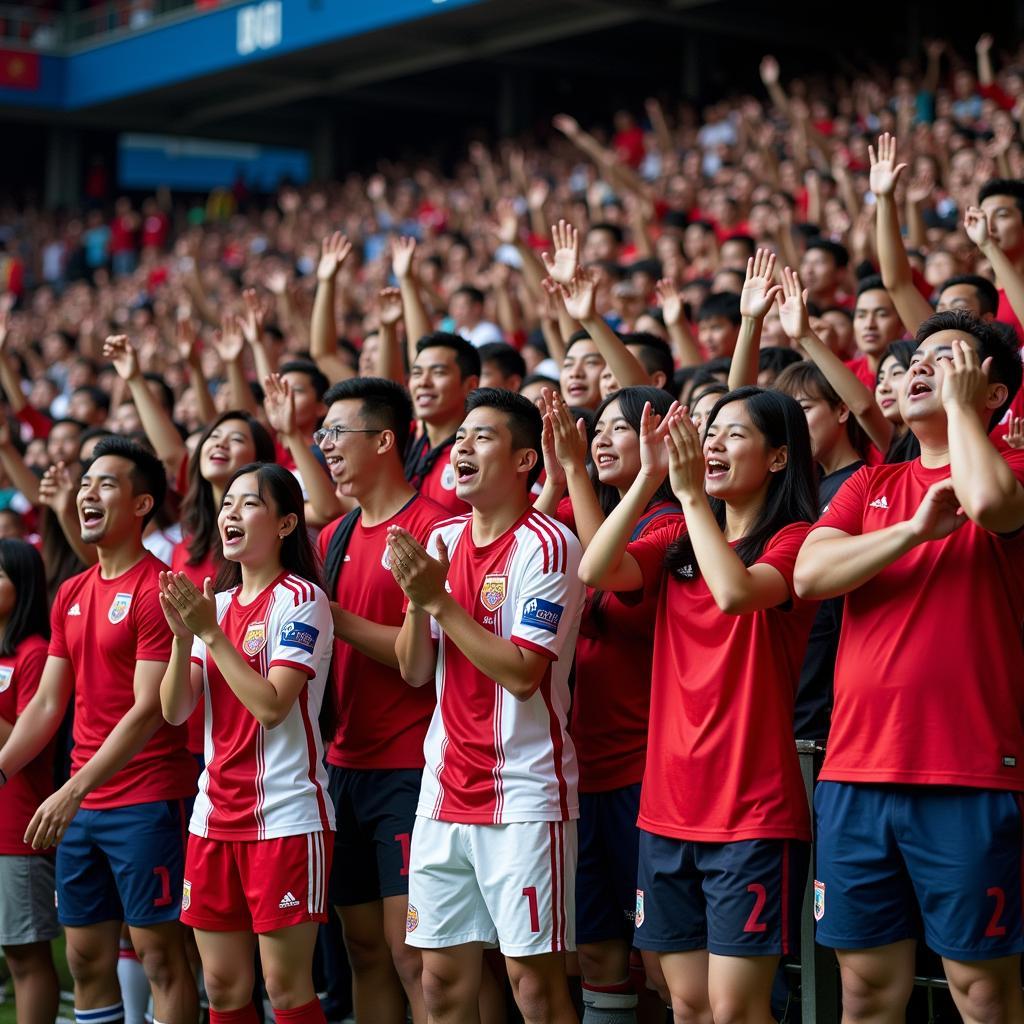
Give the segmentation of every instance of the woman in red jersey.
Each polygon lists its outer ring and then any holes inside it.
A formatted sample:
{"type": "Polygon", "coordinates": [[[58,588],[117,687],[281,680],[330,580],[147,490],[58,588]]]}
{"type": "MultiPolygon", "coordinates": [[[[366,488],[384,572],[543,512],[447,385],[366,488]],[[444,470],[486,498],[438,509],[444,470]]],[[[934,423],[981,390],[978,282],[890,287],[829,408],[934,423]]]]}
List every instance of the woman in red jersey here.
{"type": "Polygon", "coordinates": [[[797,600],[791,578],[797,552],[816,514],[814,471],[805,416],[792,397],[746,386],[722,396],[706,418],[703,441],[686,414],[676,409],[660,421],[647,408],[641,428],[641,469],[637,479],[589,545],[579,571],[589,586],[629,593],[658,588],[648,746],[639,817],[641,836],[635,914],[635,946],[658,952],[677,1019],[770,1019],[770,992],[778,960],[795,943],[809,847],[809,814],[792,736],[795,689],[816,605],[797,600]],[[630,541],[633,523],[667,475],[686,520],[630,541]]]}
{"type": "Polygon", "coordinates": [[[253,1024],[258,1019],[252,1002],[254,933],[258,939],[266,989],[281,1024],[323,1024],[324,1017],[312,983],[312,959],[318,924],[327,919],[326,891],[334,824],[317,722],[330,663],[333,638],[332,617],[305,524],[301,491],[292,473],[274,464],[250,464],[239,469],[227,484],[217,522],[226,561],[217,595],[209,578],[200,592],[184,572],[161,574],[161,603],[174,634],[174,648],[161,688],[162,709],[168,721],[182,722],[205,693],[207,760],[189,828],[181,922],[194,928],[211,1005],[211,1024],[253,1024]]]}
{"type": "MultiPolygon", "coordinates": [[[[60,933],[54,902],[54,863],[51,851],[34,850],[23,838],[36,808],[51,794],[53,787],[53,747],[50,743],[30,764],[0,790],[0,943],[13,980],[17,1024],[44,1024],[55,1019],[59,1001],[59,985],[49,945],[60,933]]],[[[16,720],[36,692],[47,657],[49,627],[44,566],[38,550],[23,540],[1,539],[0,544],[0,748],[6,742],[16,720]]]]}
{"type": "MultiPolygon", "coordinates": [[[[639,836],[637,825],[647,737],[657,586],[626,603],[616,593],[589,590],[576,647],[576,680],[570,726],[579,766],[580,819],[576,891],[576,926],[584,1004],[600,1011],[632,1009],[638,1001],[631,963],[639,836]]],[[[623,388],[606,398],[597,409],[589,473],[586,465],[588,448],[583,421],[574,422],[564,402],[549,389],[544,396],[547,485],[536,507],[568,486],[568,497],[551,513],[575,529],[585,549],[607,517],[618,505],[640,472],[640,425],[645,405],[660,417],[669,413],[673,398],[663,390],[647,386],[623,388]]],[[[665,479],[631,527],[634,541],[657,529],[683,523],[678,503],[665,479]]],[[[661,988],[663,981],[656,953],[644,957],[648,981],[661,988]]]]}

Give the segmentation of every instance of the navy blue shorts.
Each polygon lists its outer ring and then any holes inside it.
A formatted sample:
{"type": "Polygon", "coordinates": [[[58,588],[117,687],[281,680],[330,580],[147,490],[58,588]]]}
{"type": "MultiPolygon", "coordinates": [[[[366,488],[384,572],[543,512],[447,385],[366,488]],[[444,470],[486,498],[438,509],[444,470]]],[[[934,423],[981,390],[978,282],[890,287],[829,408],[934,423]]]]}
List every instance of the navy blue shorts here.
{"type": "Polygon", "coordinates": [[[350,906],[379,900],[391,896],[408,895],[409,851],[423,771],[417,769],[363,770],[328,765],[328,790],[334,804],[337,828],[328,897],[333,906],[350,906]]]}
{"type": "Polygon", "coordinates": [[[1023,951],[1021,906],[1022,832],[1021,795],[1006,791],[924,786],[893,786],[819,782],[814,799],[817,828],[817,864],[814,900],[818,943],[837,949],[864,949],[921,937],[932,950],[955,961],[974,961],[1014,955],[1023,951]]]}
{"type": "Polygon", "coordinates": [[[682,952],[702,949],[723,956],[757,956],[786,955],[798,949],[801,907],[810,854],[809,843],[796,840],[763,839],[716,843],[686,841],[660,836],[641,830],[634,947],[661,952],[682,952]]]}
{"type": "Polygon", "coordinates": [[[631,944],[633,937],[640,830],[636,826],[642,785],[635,784],[604,792],[579,794],[578,857],[576,876],[576,942],[582,944],[618,939],[631,944]]]}
{"type": "Polygon", "coordinates": [[[187,822],[186,800],[167,800],[107,809],[79,809],[58,846],[56,862],[56,889],[59,921],[65,926],[82,927],[110,920],[122,920],[133,926],[143,927],[178,920],[181,904],[187,822]]]}

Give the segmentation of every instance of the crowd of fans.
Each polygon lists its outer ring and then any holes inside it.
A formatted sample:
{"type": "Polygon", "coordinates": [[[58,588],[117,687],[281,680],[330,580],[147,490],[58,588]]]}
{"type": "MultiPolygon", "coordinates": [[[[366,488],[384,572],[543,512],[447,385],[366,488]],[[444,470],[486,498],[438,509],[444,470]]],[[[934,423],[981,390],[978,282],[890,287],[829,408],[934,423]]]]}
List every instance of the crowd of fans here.
{"type": "MultiPolygon", "coordinates": [[[[616,413],[641,440],[658,425],[679,462],[692,438],[671,403],[676,400],[699,430],[715,419],[722,396],[755,385],[797,399],[806,413],[821,497],[796,518],[815,518],[861,465],[905,464],[920,453],[921,440],[902,416],[896,392],[911,366],[918,329],[937,310],[964,313],[949,325],[980,323],[1008,348],[1024,345],[1024,50],[1012,54],[986,34],[975,44],[975,67],[937,40],[890,78],[789,82],[772,56],[759,65],[764,94],[722,100],[699,111],[654,99],[593,129],[558,114],[549,138],[473,144],[454,170],[398,164],[258,200],[236,185],[189,205],[164,193],[69,213],[10,207],[0,210],[0,381],[7,407],[0,429],[0,538],[27,538],[42,550],[49,596],[98,557],[82,534],[77,486],[94,447],[112,433],[138,441],[161,459],[169,494],[146,529],[148,550],[198,582],[221,568],[214,512],[231,477],[233,443],[292,470],[302,486],[304,520],[314,533],[345,518],[360,498],[335,486],[338,436],[324,419],[340,381],[378,377],[409,388],[416,423],[403,459],[406,478],[453,516],[466,510],[448,454],[466,409],[467,382],[521,393],[544,413],[544,472],[533,488],[537,508],[572,526],[589,547],[580,574],[599,591],[632,590],[648,582],[649,545],[625,569],[597,524],[628,498],[642,476],[601,475],[600,441],[608,432],[608,401],[621,391],[616,413]],[[581,509],[580,474],[593,468],[601,510],[594,522],[581,509]]],[[[843,590],[807,586],[823,603],[800,683],[794,732],[801,738],[826,738],[843,590]]],[[[665,494],[652,488],[635,512],[660,516],[688,486],[678,465],[665,494]]],[[[991,434],[1000,449],[1024,447],[1019,396],[991,434]]],[[[679,984],[644,957],[650,983],[680,1011],[679,984]]],[[[592,738],[601,730],[601,708],[592,702],[573,723],[592,738]]],[[[707,556],[669,550],[681,579],[707,556]]],[[[590,958],[591,1012],[608,960],[590,958]]],[[[602,773],[581,751],[581,772],[602,773]]],[[[629,616],[625,602],[601,614],[629,616]]]]}

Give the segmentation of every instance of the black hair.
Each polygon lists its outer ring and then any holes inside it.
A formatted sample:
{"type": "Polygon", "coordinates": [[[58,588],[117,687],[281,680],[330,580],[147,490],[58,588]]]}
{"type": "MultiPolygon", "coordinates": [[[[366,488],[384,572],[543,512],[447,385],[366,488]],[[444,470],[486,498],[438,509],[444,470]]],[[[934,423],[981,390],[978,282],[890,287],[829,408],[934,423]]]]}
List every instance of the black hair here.
{"type": "Polygon", "coordinates": [[[1007,390],[1007,396],[1003,403],[991,413],[988,429],[992,430],[1000,421],[1020,389],[1024,373],[1019,346],[993,324],[983,320],[964,310],[956,309],[933,314],[919,326],[914,339],[918,346],[935,333],[947,330],[969,334],[977,341],[979,361],[992,360],[989,372],[989,382],[1005,384],[1007,390]]]}
{"type": "Polygon", "coordinates": [[[330,384],[325,374],[312,361],[300,359],[293,359],[282,364],[277,368],[277,373],[282,376],[288,373],[297,372],[306,374],[309,378],[318,400],[322,402],[330,384]]]}
{"type": "Polygon", "coordinates": [[[463,285],[453,291],[451,297],[453,298],[457,295],[464,295],[471,301],[478,304],[483,304],[485,300],[484,293],[479,289],[471,285],[463,285]]]}
{"type": "Polygon", "coordinates": [[[39,636],[48,639],[50,635],[50,628],[45,567],[41,556],[34,546],[23,539],[0,539],[0,569],[10,579],[15,591],[15,600],[7,622],[0,637],[0,656],[9,657],[14,655],[18,646],[28,637],[39,636]]]}
{"type": "Polygon", "coordinates": [[[663,387],[666,392],[671,391],[675,365],[671,347],[667,341],[649,332],[632,332],[618,335],[626,346],[636,346],[639,350],[635,354],[649,375],[661,371],[666,379],[663,387]]]}
{"type": "MultiPolygon", "coordinates": [[[[714,284],[714,278],[723,275],[733,276],[735,281],[742,285],[745,281],[745,272],[733,267],[721,267],[716,271],[712,280],[712,284],[714,284]]],[[[720,292],[713,294],[721,294],[720,292]]]]}
{"type": "Polygon", "coordinates": [[[77,419],[70,417],[61,417],[52,421],[50,428],[51,433],[56,427],[63,425],[70,425],[76,428],[81,432],[87,430],[87,424],[77,419]]]}
{"type": "Polygon", "coordinates": [[[541,373],[533,373],[523,378],[521,389],[533,384],[538,383],[549,385],[553,390],[557,391],[559,387],[559,381],[541,373]]]}
{"type": "MultiPolygon", "coordinates": [[[[772,386],[777,390],[798,400],[802,396],[823,401],[834,409],[845,403],[817,365],[807,360],[800,360],[782,370],[772,386]]],[[[861,459],[866,459],[870,443],[870,439],[851,410],[845,424],[848,440],[861,459]]]]}
{"type": "Polygon", "coordinates": [[[217,417],[203,431],[189,461],[187,472],[188,487],[182,506],[182,526],[187,545],[189,567],[200,565],[212,551],[218,562],[223,555],[217,520],[218,510],[215,506],[212,485],[201,476],[201,453],[204,445],[214,430],[226,421],[239,420],[246,423],[253,439],[256,461],[271,462],[276,458],[276,449],[272,438],[263,425],[247,412],[240,410],[228,410],[217,417]]]}
{"type": "MultiPolygon", "coordinates": [[[[902,433],[895,431],[884,458],[885,464],[896,464],[915,460],[920,454],[920,444],[917,438],[909,428],[904,427],[902,433]]],[[[912,357],[917,348],[917,341],[902,339],[890,344],[881,357],[876,375],[876,386],[881,377],[883,367],[887,359],[892,358],[905,369],[909,369],[912,357]]]]}
{"type": "Polygon", "coordinates": [[[161,461],[151,452],[134,442],[115,435],[99,440],[93,451],[93,456],[88,466],[84,467],[83,475],[89,472],[89,468],[98,459],[105,456],[114,456],[131,462],[133,466],[130,476],[133,495],[148,494],[153,498],[153,505],[142,519],[143,529],[155,515],[165,501],[167,489],[166,469],[161,461]]]}
{"type": "Polygon", "coordinates": [[[721,242],[722,247],[729,243],[741,243],[747,251],[747,256],[751,257],[755,256],[757,245],[756,241],[751,235],[740,233],[730,235],[721,242]]]}
{"type": "Polygon", "coordinates": [[[157,385],[157,391],[160,397],[161,404],[168,414],[172,414],[175,403],[175,398],[173,390],[166,382],[163,376],[157,373],[147,372],[142,375],[146,381],[157,385]]]}
{"type": "Polygon", "coordinates": [[[697,319],[698,323],[712,317],[723,317],[736,325],[741,324],[740,299],[738,294],[731,292],[710,293],[697,310],[697,319]]]}
{"type": "Polygon", "coordinates": [[[496,363],[504,377],[518,375],[521,379],[526,377],[527,373],[525,361],[519,351],[511,345],[504,342],[491,342],[479,347],[479,353],[481,364],[496,363]]]}
{"type": "Polygon", "coordinates": [[[370,426],[390,430],[395,436],[395,449],[399,461],[403,460],[414,415],[410,397],[405,388],[391,380],[375,377],[354,377],[332,385],[325,394],[324,401],[328,407],[339,401],[357,401],[361,403],[360,416],[370,426]]]}
{"type": "Polygon", "coordinates": [[[991,196],[1007,196],[1013,198],[1019,210],[1024,211],[1024,181],[1016,179],[992,179],[982,185],[978,195],[978,205],[991,196]]]}
{"type": "Polygon", "coordinates": [[[727,377],[730,371],[732,359],[726,355],[708,361],[696,368],[692,378],[691,394],[701,386],[708,383],[725,383],[717,378],[723,373],[727,377]]]}
{"type": "Polygon", "coordinates": [[[868,291],[877,290],[887,291],[882,278],[880,274],[870,274],[860,279],[857,285],[856,292],[857,297],[868,291]]]}
{"type": "Polygon", "coordinates": [[[941,284],[938,290],[939,297],[947,288],[959,285],[965,285],[974,288],[977,294],[981,314],[997,314],[999,302],[999,292],[993,283],[985,277],[973,274],[961,274],[952,276],[941,284]]]}
{"type": "MultiPolygon", "coordinates": [[[[672,395],[663,389],[647,386],[632,386],[621,389],[605,398],[596,409],[594,415],[595,426],[610,404],[617,401],[622,416],[639,437],[641,418],[645,404],[649,402],[654,413],[664,417],[673,403],[672,395]]],[[[617,488],[601,483],[596,466],[590,463],[590,479],[606,518],[619,504],[620,498],[617,488]]],[[[667,477],[652,497],[650,504],[666,502],[678,503],[667,477]]]]}
{"type": "Polygon", "coordinates": [[[469,341],[456,334],[440,331],[436,331],[421,337],[416,344],[416,351],[417,355],[427,349],[432,348],[447,348],[455,353],[455,360],[463,381],[471,377],[479,377],[481,370],[481,362],[478,349],[469,341]]]}
{"type": "Polygon", "coordinates": [[[818,236],[810,239],[806,245],[805,252],[813,250],[822,250],[832,257],[836,267],[840,269],[847,267],[849,263],[849,253],[845,246],[825,238],[818,236]]]}
{"type": "MultiPolygon", "coordinates": [[[[787,447],[786,466],[778,472],[769,474],[768,489],[751,531],[736,544],[735,551],[745,565],[750,566],[761,557],[769,540],[786,525],[796,522],[814,522],[817,517],[817,477],[811,453],[809,432],[804,412],[794,399],[777,391],[750,386],[731,390],[715,404],[704,425],[705,436],[721,410],[732,402],[743,402],[753,425],[764,437],[767,447],[787,447]]],[[[694,579],[699,576],[699,565],[690,538],[686,534],[673,542],[666,551],[665,568],[679,575],[687,567],[691,567],[685,578],[694,579]]],[[[721,499],[710,496],[709,501],[717,521],[724,530],[727,504],[721,499]]]]}
{"type": "Polygon", "coordinates": [[[624,240],[624,234],[622,228],[615,224],[606,221],[602,221],[591,225],[587,232],[588,236],[591,232],[603,231],[612,235],[617,245],[621,245],[624,240]]]}
{"type": "Polygon", "coordinates": [[[838,306],[830,306],[822,309],[816,314],[823,317],[827,313],[841,313],[852,325],[853,317],[852,312],[848,309],[838,306]]]}
{"type": "Polygon", "coordinates": [[[579,341],[588,340],[592,341],[591,337],[587,331],[581,328],[573,332],[566,341],[565,348],[565,354],[567,355],[571,348],[579,341]]]}
{"type": "Polygon", "coordinates": [[[758,364],[759,372],[771,371],[778,375],[792,365],[803,361],[802,356],[795,349],[778,346],[767,346],[759,349],[758,364]]]}
{"type": "MultiPolygon", "coordinates": [[[[296,514],[297,522],[293,530],[282,539],[280,550],[280,561],[283,570],[297,576],[318,587],[323,588],[319,561],[310,539],[305,519],[302,491],[294,475],[288,470],[272,462],[252,462],[238,469],[227,483],[225,494],[241,475],[254,474],[257,479],[257,492],[261,500],[269,505],[267,493],[279,515],[296,514]]],[[[241,566],[236,562],[225,560],[218,573],[215,588],[218,592],[231,589],[241,583],[241,566]]]]}
{"type": "Polygon", "coordinates": [[[110,395],[102,389],[93,385],[81,385],[72,391],[72,396],[79,394],[86,394],[98,408],[104,412],[108,412],[110,407],[110,395]]]}
{"type": "Polygon", "coordinates": [[[681,367],[675,370],[672,380],[672,393],[682,402],[682,394],[694,378],[698,368],[696,365],[681,367]]]}
{"type": "Polygon", "coordinates": [[[708,395],[716,395],[720,396],[728,393],[730,389],[727,384],[713,380],[705,384],[696,385],[692,388],[688,401],[688,405],[691,410],[708,395]]]}
{"type": "Polygon", "coordinates": [[[533,403],[519,394],[501,388],[477,388],[469,394],[466,407],[467,414],[478,408],[493,408],[505,415],[510,429],[513,450],[531,449],[536,452],[537,460],[527,479],[528,491],[537,479],[543,466],[542,442],[543,422],[540,412],[533,403]]]}

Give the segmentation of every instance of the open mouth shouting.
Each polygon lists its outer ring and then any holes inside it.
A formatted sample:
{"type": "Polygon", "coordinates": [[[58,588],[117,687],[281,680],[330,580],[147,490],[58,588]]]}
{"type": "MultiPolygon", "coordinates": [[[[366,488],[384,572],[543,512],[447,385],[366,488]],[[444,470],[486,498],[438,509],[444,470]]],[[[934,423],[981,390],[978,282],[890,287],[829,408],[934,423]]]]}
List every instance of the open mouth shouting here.
{"type": "Polygon", "coordinates": [[[475,479],[479,472],[479,468],[477,464],[466,458],[461,458],[456,461],[455,465],[457,484],[462,484],[470,482],[475,479]]]}
{"type": "Polygon", "coordinates": [[[94,529],[102,523],[105,516],[104,509],[100,506],[92,504],[83,504],[80,509],[80,517],[83,528],[90,530],[94,529]]]}
{"type": "Polygon", "coordinates": [[[244,540],[245,534],[244,530],[240,526],[233,524],[227,524],[223,530],[223,546],[225,550],[231,549],[236,547],[244,540]]]}
{"type": "Polygon", "coordinates": [[[725,476],[730,468],[728,463],[716,457],[706,459],[706,480],[713,480],[719,479],[725,476]]]}

